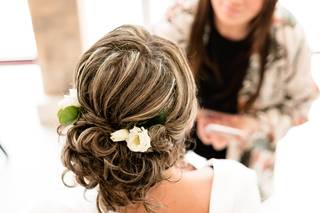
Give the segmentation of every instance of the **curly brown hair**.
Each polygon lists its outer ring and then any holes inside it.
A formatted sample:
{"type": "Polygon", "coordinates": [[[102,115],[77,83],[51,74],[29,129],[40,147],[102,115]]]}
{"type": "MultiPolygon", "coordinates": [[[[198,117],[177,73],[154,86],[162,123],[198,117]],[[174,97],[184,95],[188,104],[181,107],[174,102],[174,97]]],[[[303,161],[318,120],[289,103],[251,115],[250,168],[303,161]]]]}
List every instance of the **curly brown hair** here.
{"type": "MultiPolygon", "coordinates": [[[[151,187],[164,180],[168,179],[163,172],[176,164],[184,155],[186,148],[186,136],[195,117],[197,108],[196,89],[192,73],[183,54],[176,45],[164,39],[150,34],[141,27],[125,25],[117,28],[103,37],[84,53],[76,69],[75,76],[75,85],[79,102],[82,109],[79,120],[66,131],[66,142],[62,154],[63,163],[67,171],[72,171],[75,175],[77,183],[88,189],[96,188],[98,192],[97,199],[97,207],[99,212],[120,211],[133,204],[142,204],[147,212],[153,212],[153,206],[146,196],[151,187]],[[111,133],[122,128],[130,128],[141,122],[149,120],[158,116],[160,112],[165,112],[166,118],[164,123],[151,126],[148,130],[151,140],[152,152],[139,153],[130,151],[127,147],[125,142],[113,142],[110,138],[111,133]]],[[[57,131],[62,135],[63,127],[59,126],[57,131]]]]}

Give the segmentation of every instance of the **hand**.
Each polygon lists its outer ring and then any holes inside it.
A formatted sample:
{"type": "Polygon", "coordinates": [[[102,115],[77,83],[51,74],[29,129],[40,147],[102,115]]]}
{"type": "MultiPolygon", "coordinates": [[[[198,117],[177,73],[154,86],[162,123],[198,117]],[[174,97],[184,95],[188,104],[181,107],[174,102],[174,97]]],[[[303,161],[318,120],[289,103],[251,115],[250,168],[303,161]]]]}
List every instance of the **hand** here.
{"type": "Polygon", "coordinates": [[[222,150],[229,146],[230,141],[231,142],[235,142],[240,143],[240,138],[232,136],[226,134],[214,133],[207,133],[212,146],[213,146],[215,150],[222,150]]]}
{"type": "Polygon", "coordinates": [[[197,134],[200,139],[203,143],[207,145],[211,145],[217,150],[221,150],[227,147],[230,141],[240,140],[238,139],[233,136],[225,134],[215,133],[206,132],[206,128],[208,124],[213,123],[221,123],[221,116],[219,112],[215,113],[211,113],[214,111],[200,110],[197,116],[197,134]]]}
{"type": "Polygon", "coordinates": [[[203,110],[199,110],[198,114],[197,115],[197,134],[200,139],[203,143],[207,145],[212,144],[212,143],[209,136],[205,131],[205,128],[209,123],[210,122],[208,118],[205,114],[203,110]]]}
{"type": "Polygon", "coordinates": [[[201,110],[200,112],[207,117],[208,124],[209,123],[214,123],[232,127],[237,128],[247,133],[251,133],[257,131],[258,127],[258,123],[257,120],[250,116],[246,115],[241,115],[224,113],[210,110],[201,110]]]}
{"type": "Polygon", "coordinates": [[[229,126],[234,127],[240,129],[246,133],[248,135],[252,133],[257,131],[259,126],[258,121],[252,117],[247,115],[228,115],[233,117],[230,118],[229,126]]]}
{"type": "Polygon", "coordinates": [[[214,148],[219,150],[224,148],[228,145],[230,141],[236,142],[239,144],[239,148],[245,148],[248,141],[246,136],[249,136],[253,132],[257,130],[257,121],[249,116],[243,115],[235,115],[209,110],[203,109],[199,111],[197,119],[197,132],[198,136],[204,144],[211,144],[214,148]],[[222,134],[216,133],[206,133],[205,130],[206,126],[211,123],[218,124],[240,129],[244,132],[244,137],[237,137],[221,133],[222,134]]]}

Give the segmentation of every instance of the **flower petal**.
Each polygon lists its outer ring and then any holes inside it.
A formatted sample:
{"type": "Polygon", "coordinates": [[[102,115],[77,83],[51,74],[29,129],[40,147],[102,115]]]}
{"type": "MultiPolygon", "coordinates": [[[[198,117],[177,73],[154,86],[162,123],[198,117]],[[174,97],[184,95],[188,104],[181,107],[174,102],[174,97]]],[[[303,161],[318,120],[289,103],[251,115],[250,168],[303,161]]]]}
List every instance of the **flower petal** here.
{"type": "Polygon", "coordinates": [[[151,146],[150,142],[151,140],[148,134],[148,130],[147,130],[143,128],[133,127],[133,128],[129,130],[129,134],[127,142],[127,145],[130,150],[134,152],[146,152],[151,146]]]}
{"type": "Polygon", "coordinates": [[[128,139],[127,142],[127,146],[131,151],[136,152],[140,152],[140,145],[141,147],[139,136],[136,134],[132,135],[134,134],[131,134],[128,139]]]}
{"type": "Polygon", "coordinates": [[[129,131],[126,129],[121,129],[116,131],[112,133],[111,134],[110,139],[115,142],[121,141],[125,141],[127,140],[129,135],[129,131]]]}
{"type": "Polygon", "coordinates": [[[69,89],[69,95],[64,95],[64,97],[58,104],[58,105],[60,109],[64,108],[68,106],[73,106],[80,107],[80,105],[77,98],[77,90],[75,89],[69,89]]]}
{"type": "Polygon", "coordinates": [[[141,146],[140,150],[143,152],[146,152],[151,146],[151,140],[149,135],[148,134],[147,130],[143,129],[143,132],[139,134],[139,137],[141,146]]]}
{"type": "Polygon", "coordinates": [[[139,127],[134,126],[133,128],[129,130],[130,133],[137,134],[142,131],[139,127]]]}

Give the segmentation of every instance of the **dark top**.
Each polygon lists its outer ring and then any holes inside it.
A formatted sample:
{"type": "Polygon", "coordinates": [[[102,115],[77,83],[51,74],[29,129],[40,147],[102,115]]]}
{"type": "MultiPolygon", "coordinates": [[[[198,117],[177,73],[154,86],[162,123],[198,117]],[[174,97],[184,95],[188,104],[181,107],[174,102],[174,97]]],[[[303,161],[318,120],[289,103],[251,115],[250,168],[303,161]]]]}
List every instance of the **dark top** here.
{"type": "Polygon", "coordinates": [[[199,76],[198,82],[198,90],[199,88],[198,98],[201,106],[205,108],[223,112],[236,114],[238,112],[237,105],[238,93],[242,86],[242,83],[248,67],[250,43],[248,39],[246,39],[239,41],[233,41],[223,38],[216,30],[212,30],[207,47],[207,54],[211,57],[207,58],[210,62],[214,61],[217,67],[215,69],[204,64],[199,76]]]}
{"type": "MultiPolygon", "coordinates": [[[[216,67],[213,67],[205,63],[201,69],[197,83],[198,89],[198,98],[200,106],[204,108],[233,114],[238,113],[237,102],[238,98],[238,94],[242,86],[242,83],[248,68],[249,62],[250,43],[248,38],[240,41],[233,41],[226,39],[215,30],[213,30],[210,34],[207,47],[207,52],[209,56],[208,61],[215,61],[216,67]]],[[[226,158],[226,150],[217,151],[213,149],[211,145],[205,145],[195,136],[197,144],[194,151],[199,154],[207,158],[226,158]]]]}

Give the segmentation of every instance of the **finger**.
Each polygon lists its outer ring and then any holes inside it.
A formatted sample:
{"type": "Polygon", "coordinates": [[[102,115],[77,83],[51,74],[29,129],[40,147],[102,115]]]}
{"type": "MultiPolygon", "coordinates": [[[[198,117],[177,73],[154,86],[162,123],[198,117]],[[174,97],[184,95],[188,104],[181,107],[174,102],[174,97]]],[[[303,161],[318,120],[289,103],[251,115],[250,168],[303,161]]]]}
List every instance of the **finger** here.
{"type": "Polygon", "coordinates": [[[222,135],[214,134],[210,134],[210,140],[213,147],[217,150],[221,150],[227,147],[229,143],[229,142],[228,138],[227,138],[222,135]]]}

